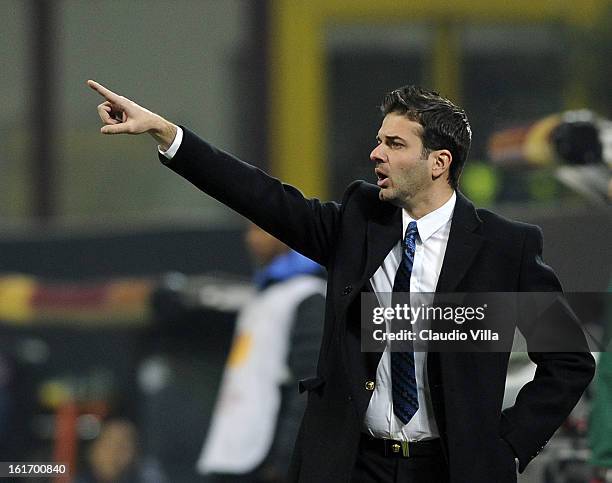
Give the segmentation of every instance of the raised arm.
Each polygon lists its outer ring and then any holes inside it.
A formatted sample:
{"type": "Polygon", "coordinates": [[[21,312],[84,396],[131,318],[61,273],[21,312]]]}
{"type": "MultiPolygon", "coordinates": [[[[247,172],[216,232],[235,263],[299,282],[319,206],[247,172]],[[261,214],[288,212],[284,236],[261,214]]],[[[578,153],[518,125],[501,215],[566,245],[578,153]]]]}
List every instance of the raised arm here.
{"type": "MultiPolygon", "coordinates": [[[[304,197],[299,190],[234,157],[210,145],[186,128],[181,128],[184,135],[177,151],[171,160],[159,155],[163,163],[203,191],[249,219],[297,251],[326,267],[329,265],[342,206],[334,202],[322,202],[304,197]]],[[[134,134],[149,133],[157,142],[162,151],[167,151],[175,139],[178,127],[160,116],[111,91],[95,81],[89,80],[88,85],[106,100],[98,106],[98,113],[104,125],[101,129],[102,134],[134,134]]]]}

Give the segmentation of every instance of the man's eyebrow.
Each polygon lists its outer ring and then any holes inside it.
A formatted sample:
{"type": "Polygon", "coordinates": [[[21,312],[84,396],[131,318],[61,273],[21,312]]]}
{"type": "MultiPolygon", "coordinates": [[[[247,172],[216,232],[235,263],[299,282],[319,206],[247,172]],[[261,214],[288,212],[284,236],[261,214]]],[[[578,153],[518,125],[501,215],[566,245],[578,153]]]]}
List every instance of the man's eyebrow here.
{"type": "MultiPolygon", "coordinates": [[[[407,141],[403,138],[397,135],[384,135],[383,133],[382,137],[385,138],[386,141],[391,141],[391,142],[399,140],[403,142],[405,142],[407,141]]],[[[376,138],[376,140],[380,141],[381,139],[381,135],[377,135],[376,138]]]]}

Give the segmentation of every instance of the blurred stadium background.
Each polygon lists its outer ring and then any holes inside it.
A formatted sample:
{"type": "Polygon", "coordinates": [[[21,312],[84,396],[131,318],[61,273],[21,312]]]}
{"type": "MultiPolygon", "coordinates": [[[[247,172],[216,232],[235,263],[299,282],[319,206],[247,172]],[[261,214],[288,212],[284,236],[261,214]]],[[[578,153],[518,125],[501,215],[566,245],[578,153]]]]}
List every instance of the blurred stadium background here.
{"type": "MultiPolygon", "coordinates": [[[[478,204],[543,227],[545,239],[544,259],[555,268],[568,292],[606,292],[610,280],[612,220],[606,194],[610,177],[610,140],[612,57],[612,3],[608,0],[422,1],[310,0],[128,0],[1,0],[0,162],[0,460],[81,461],[105,417],[120,415],[135,421],[143,453],[160,465],[172,482],[199,481],[193,469],[203,441],[233,327],[234,314],[248,296],[250,265],[241,239],[242,219],[194,189],[159,164],[150,138],[102,137],[95,107],[100,101],[84,84],[93,78],[173,121],[188,126],[217,145],[303,189],[309,195],[337,199],[352,179],[374,180],[368,158],[380,120],[377,107],[384,92],[410,82],[436,89],[466,109],[475,133],[471,155],[462,178],[462,190],[478,204]],[[573,111],[581,109],[600,116],[578,115],[579,121],[597,135],[572,137],[578,148],[566,150],[548,134],[573,111]]],[[[520,481],[553,483],[587,481],[585,434],[590,404],[588,394],[566,426],[520,481]]]]}

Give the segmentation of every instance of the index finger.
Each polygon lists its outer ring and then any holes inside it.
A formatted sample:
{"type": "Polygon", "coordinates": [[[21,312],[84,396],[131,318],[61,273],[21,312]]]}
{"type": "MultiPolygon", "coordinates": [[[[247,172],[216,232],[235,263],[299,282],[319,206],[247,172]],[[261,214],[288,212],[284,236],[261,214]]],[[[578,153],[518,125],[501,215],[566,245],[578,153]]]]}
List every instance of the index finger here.
{"type": "Polygon", "coordinates": [[[101,95],[108,100],[117,103],[120,101],[120,96],[117,94],[98,83],[92,80],[88,80],[87,83],[90,87],[101,95]]]}

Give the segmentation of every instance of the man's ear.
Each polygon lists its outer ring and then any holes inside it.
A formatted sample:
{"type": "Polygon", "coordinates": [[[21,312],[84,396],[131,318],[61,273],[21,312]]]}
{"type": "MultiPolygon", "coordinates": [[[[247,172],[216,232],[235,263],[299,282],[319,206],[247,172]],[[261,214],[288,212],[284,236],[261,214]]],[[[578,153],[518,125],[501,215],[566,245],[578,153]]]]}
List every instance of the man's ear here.
{"type": "Polygon", "coordinates": [[[432,152],[433,159],[432,172],[432,176],[434,180],[442,176],[446,177],[450,175],[450,166],[452,162],[452,155],[449,150],[444,149],[432,152]]]}

